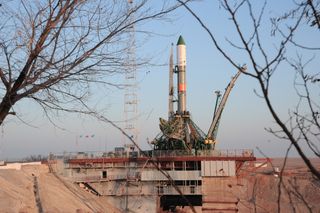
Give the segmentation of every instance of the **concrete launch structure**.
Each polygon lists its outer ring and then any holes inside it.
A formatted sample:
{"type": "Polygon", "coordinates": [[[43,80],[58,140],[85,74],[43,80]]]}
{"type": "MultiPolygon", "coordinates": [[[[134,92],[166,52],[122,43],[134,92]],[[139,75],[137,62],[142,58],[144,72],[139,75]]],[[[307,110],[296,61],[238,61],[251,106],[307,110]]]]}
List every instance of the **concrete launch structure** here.
{"type": "Polygon", "coordinates": [[[241,167],[248,162],[252,162],[256,159],[253,155],[252,150],[212,150],[195,154],[181,150],[151,150],[140,152],[133,149],[120,149],[120,147],[113,152],[89,154],[83,153],[76,155],[63,156],[63,170],[61,173],[75,183],[96,195],[105,197],[107,201],[122,212],[137,212],[141,213],[148,212],[174,212],[176,208],[184,209],[184,212],[238,212],[238,199],[229,186],[237,184],[237,176],[239,176],[241,167]]]}
{"type": "Polygon", "coordinates": [[[222,198],[217,196],[215,192],[209,189],[211,183],[219,182],[217,178],[232,178],[238,175],[241,167],[247,162],[256,160],[252,150],[216,150],[212,142],[216,136],[217,128],[225,102],[239,73],[233,78],[227,89],[223,99],[214,115],[214,122],[211,126],[212,131],[206,135],[191,119],[186,104],[187,95],[186,76],[186,43],[181,35],[177,43],[177,58],[176,65],[174,65],[173,48],[171,48],[169,63],[169,90],[168,121],[160,118],[160,132],[151,143],[154,150],[137,150],[135,146],[127,144],[126,147],[118,147],[112,152],[93,154],[82,153],[77,155],[71,155],[64,159],[64,176],[71,178],[75,182],[99,196],[104,196],[119,209],[123,212],[150,212],[173,211],[177,208],[190,207],[185,211],[209,212],[216,211],[220,212],[229,211],[237,211],[238,200],[232,194],[222,198]],[[174,85],[174,74],[177,74],[176,81],[177,88],[175,92],[174,85]],[[177,103],[175,112],[173,103],[177,103]],[[175,93],[177,97],[175,101],[175,93]]]}

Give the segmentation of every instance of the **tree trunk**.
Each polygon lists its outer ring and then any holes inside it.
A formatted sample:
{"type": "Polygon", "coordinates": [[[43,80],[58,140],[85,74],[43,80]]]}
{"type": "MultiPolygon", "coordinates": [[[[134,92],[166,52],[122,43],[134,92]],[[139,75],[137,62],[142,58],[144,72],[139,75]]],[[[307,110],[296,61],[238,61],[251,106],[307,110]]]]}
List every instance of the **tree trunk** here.
{"type": "Polygon", "coordinates": [[[15,102],[13,100],[12,96],[11,96],[7,94],[6,94],[2,101],[0,105],[0,126],[2,125],[4,120],[7,116],[8,115],[11,108],[14,104],[15,102]]]}

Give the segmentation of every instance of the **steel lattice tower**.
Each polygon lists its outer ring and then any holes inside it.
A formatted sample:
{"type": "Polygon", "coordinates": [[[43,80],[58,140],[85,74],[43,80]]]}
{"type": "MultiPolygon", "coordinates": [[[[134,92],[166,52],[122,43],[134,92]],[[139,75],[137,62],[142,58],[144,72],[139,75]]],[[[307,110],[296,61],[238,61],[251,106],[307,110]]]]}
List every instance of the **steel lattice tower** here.
{"type": "MultiPolygon", "coordinates": [[[[128,29],[128,41],[127,58],[127,62],[125,70],[125,81],[124,104],[124,118],[125,120],[124,129],[128,135],[130,135],[134,141],[137,141],[138,137],[137,119],[138,115],[138,97],[137,92],[138,88],[137,83],[137,73],[136,62],[135,49],[136,45],[135,36],[135,28],[134,23],[128,29]]],[[[133,13],[130,12],[133,8],[133,0],[128,0],[128,15],[130,14],[129,20],[128,18],[129,23],[133,23],[134,19],[133,13]]],[[[126,138],[124,138],[124,145],[128,145],[132,143],[126,138]]]]}

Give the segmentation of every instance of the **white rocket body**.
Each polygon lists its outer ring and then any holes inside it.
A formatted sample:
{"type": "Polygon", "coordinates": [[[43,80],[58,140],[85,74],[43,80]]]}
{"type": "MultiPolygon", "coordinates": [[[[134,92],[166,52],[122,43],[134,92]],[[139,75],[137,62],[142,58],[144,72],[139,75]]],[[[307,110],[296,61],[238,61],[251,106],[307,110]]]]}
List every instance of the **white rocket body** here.
{"type": "Polygon", "coordinates": [[[186,67],[186,46],[183,44],[179,44],[181,45],[177,45],[177,63],[179,67],[186,67]]]}
{"type": "Polygon", "coordinates": [[[177,45],[177,56],[178,76],[178,82],[177,80],[178,86],[177,84],[178,92],[178,114],[183,115],[181,114],[185,114],[186,110],[186,46],[182,36],[180,36],[177,45]]]}

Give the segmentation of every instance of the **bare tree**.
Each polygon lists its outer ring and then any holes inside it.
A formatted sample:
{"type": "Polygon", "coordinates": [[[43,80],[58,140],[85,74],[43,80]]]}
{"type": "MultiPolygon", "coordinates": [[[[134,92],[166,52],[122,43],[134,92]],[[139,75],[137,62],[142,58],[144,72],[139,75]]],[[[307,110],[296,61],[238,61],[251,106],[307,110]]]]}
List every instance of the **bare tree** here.
{"type": "Polygon", "coordinates": [[[165,1],[157,8],[151,8],[148,0],[143,0],[134,2],[130,1],[76,0],[37,0],[33,1],[17,0],[0,2],[0,11],[1,15],[0,28],[0,126],[9,114],[16,115],[14,107],[20,100],[25,99],[37,102],[47,114],[51,110],[60,110],[70,112],[86,112],[87,108],[83,106],[90,94],[90,89],[95,85],[100,84],[118,87],[124,86],[117,82],[112,82],[111,77],[128,71],[126,61],[129,37],[128,32],[133,25],[150,20],[154,20],[162,18],[168,13],[177,8],[179,4],[171,4],[165,1]]]}
{"type": "MultiPolygon", "coordinates": [[[[46,114],[52,110],[89,114],[99,120],[109,124],[118,130],[142,152],[148,157],[127,133],[113,122],[88,105],[86,101],[90,93],[90,88],[97,84],[108,85],[118,87],[126,87],[120,83],[109,81],[111,76],[131,71],[128,67],[127,56],[131,44],[130,31],[134,25],[151,20],[163,19],[166,15],[180,6],[182,4],[173,4],[166,1],[161,2],[160,8],[151,8],[148,0],[141,0],[134,4],[129,0],[118,1],[96,0],[37,0],[33,1],[15,0],[0,4],[0,11],[3,15],[0,22],[0,126],[9,114],[16,115],[14,105],[23,99],[29,99],[39,104],[46,114]]],[[[165,175],[179,193],[189,204],[192,211],[196,212],[194,208],[185,197],[179,188],[174,185],[173,180],[168,173],[160,169],[156,162],[152,161],[153,165],[165,175]]]]}
{"type": "Polygon", "coordinates": [[[239,62],[214,34],[191,8],[181,0],[177,0],[179,3],[184,4],[185,7],[208,33],[215,47],[226,59],[230,63],[235,67],[240,70],[240,64],[246,63],[248,67],[248,72],[243,73],[251,77],[257,81],[259,85],[259,91],[256,92],[258,96],[263,98],[272,117],[278,126],[278,129],[270,128],[266,129],[279,138],[290,142],[306,164],[314,176],[320,179],[320,172],[312,163],[306,154],[305,147],[308,147],[315,155],[319,157],[320,133],[319,118],[320,120],[320,111],[319,94],[316,92],[319,87],[319,70],[311,70],[307,69],[309,59],[304,62],[303,54],[307,52],[312,53],[314,57],[319,56],[319,45],[316,43],[310,47],[296,41],[296,35],[304,27],[315,28],[314,32],[319,38],[320,34],[319,28],[320,26],[319,18],[320,6],[320,1],[305,0],[299,1],[293,1],[293,7],[282,15],[277,17],[268,17],[271,22],[272,27],[269,37],[262,32],[262,28],[267,2],[266,0],[257,11],[257,5],[253,6],[253,3],[249,0],[236,1],[226,0],[219,0],[220,6],[228,15],[233,27],[236,33],[232,39],[226,39],[231,47],[242,51],[247,57],[247,61],[239,62]],[[294,84],[299,101],[295,109],[290,109],[289,117],[284,120],[276,109],[276,103],[272,102],[272,97],[270,91],[274,78],[275,72],[281,72],[282,64],[290,64],[296,74],[296,79],[294,84]],[[292,59],[287,50],[293,46],[298,53],[297,59],[292,59]],[[270,41],[272,41],[273,47],[270,48],[270,41]],[[231,42],[239,39],[238,43],[231,42]],[[246,23],[241,22],[246,18],[246,23]],[[242,28],[245,24],[246,29],[242,28]],[[248,23],[250,27],[248,31],[248,23]]]}

